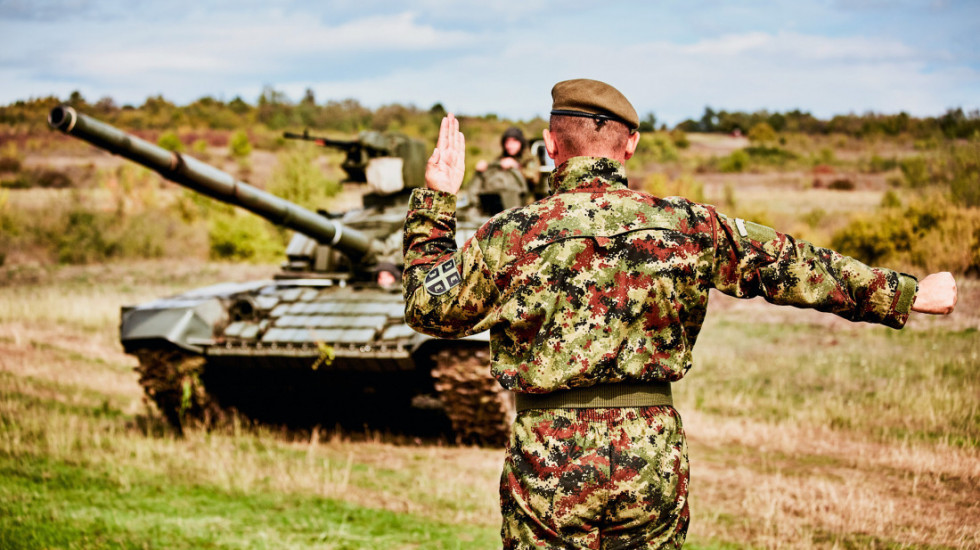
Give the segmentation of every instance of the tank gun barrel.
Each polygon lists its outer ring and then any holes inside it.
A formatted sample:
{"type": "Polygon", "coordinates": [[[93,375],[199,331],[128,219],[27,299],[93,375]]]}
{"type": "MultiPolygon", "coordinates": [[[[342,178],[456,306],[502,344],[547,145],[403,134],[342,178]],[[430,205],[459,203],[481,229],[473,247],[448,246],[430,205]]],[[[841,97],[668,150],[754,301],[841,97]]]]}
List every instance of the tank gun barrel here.
{"type": "Polygon", "coordinates": [[[274,223],[297,231],[341,251],[353,260],[369,263],[374,257],[374,239],[300,206],[238,180],[229,174],[196,159],[169,151],[81,113],[69,106],[62,105],[52,109],[47,119],[51,127],[78,138],[158,172],[164,178],[220,201],[240,206],[274,223]]]}

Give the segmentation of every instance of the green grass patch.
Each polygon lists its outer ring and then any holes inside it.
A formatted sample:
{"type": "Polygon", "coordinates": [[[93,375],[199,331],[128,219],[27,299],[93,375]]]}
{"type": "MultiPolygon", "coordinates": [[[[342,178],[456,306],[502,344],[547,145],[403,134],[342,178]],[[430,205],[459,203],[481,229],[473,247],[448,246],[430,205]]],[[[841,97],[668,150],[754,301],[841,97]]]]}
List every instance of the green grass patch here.
{"type": "Polygon", "coordinates": [[[138,471],[109,470],[87,464],[0,455],[0,546],[6,549],[51,548],[313,548],[493,548],[498,543],[496,529],[439,522],[404,514],[356,506],[340,501],[305,495],[268,492],[236,493],[204,484],[185,484],[168,477],[148,476],[138,471]],[[120,474],[128,480],[120,482],[120,474]]]}

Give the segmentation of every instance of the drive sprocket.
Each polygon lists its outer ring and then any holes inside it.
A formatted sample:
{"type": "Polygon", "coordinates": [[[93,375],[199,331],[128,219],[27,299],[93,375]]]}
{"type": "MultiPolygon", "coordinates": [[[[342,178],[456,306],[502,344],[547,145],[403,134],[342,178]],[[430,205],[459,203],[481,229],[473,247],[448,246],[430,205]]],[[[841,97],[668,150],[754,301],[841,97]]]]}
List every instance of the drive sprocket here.
{"type": "Polygon", "coordinates": [[[148,398],[154,402],[159,410],[179,434],[183,435],[184,428],[196,426],[212,427],[227,415],[207,393],[200,379],[205,361],[202,357],[192,355],[182,351],[169,349],[155,349],[136,351],[139,364],[135,369],[139,375],[139,382],[148,398]]]}
{"type": "Polygon", "coordinates": [[[512,394],[500,386],[490,373],[488,349],[474,348],[442,349],[433,356],[435,365],[432,374],[435,380],[435,388],[449,418],[458,443],[477,444],[492,446],[505,446],[509,438],[511,426],[516,413],[512,394]]]}

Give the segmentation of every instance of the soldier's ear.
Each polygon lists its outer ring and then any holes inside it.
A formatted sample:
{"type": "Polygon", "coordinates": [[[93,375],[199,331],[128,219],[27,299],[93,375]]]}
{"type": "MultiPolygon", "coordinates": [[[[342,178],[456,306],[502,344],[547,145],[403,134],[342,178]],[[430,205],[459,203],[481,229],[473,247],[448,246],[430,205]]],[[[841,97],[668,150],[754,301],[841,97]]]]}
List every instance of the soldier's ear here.
{"type": "Polygon", "coordinates": [[[625,156],[626,160],[630,159],[634,154],[636,150],[640,138],[640,134],[638,131],[634,131],[629,137],[626,145],[625,156]]]}
{"type": "Polygon", "coordinates": [[[549,157],[553,159],[556,157],[557,151],[557,145],[555,137],[549,129],[543,129],[543,139],[545,143],[545,147],[549,157]]]}

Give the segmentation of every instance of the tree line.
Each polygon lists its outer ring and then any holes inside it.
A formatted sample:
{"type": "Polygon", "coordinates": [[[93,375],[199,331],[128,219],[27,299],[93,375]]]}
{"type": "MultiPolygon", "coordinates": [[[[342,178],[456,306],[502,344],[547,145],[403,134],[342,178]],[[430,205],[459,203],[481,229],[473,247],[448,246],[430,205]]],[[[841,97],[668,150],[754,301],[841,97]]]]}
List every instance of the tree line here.
{"type": "Polygon", "coordinates": [[[745,134],[753,128],[763,123],[767,124],[777,132],[789,132],[809,134],[841,134],[857,137],[910,135],[916,138],[943,137],[952,139],[973,137],[980,134],[980,110],[976,109],[966,112],[960,107],[948,109],[944,114],[934,117],[914,117],[905,112],[894,114],[873,113],[837,115],[828,120],[820,119],[807,112],[798,109],[781,113],[763,110],[750,113],[738,111],[715,110],[707,106],[699,119],[687,119],[676,126],[686,132],[731,133],[738,132],[745,134]]]}
{"type": "MultiPolygon", "coordinates": [[[[0,108],[0,124],[34,127],[43,125],[45,115],[55,105],[66,103],[109,122],[134,129],[164,129],[178,127],[190,127],[228,130],[261,125],[273,130],[299,127],[332,130],[348,133],[366,129],[386,130],[414,126],[426,126],[446,112],[439,102],[427,109],[395,103],[372,109],[353,99],[318,101],[310,88],[299,101],[293,101],[282,92],[267,85],[253,104],[238,96],[227,102],[207,95],[181,107],[160,95],[148,97],[141,106],[121,105],[108,96],[91,103],[76,90],[65,99],[50,97],[20,100],[0,108]]],[[[942,137],[951,138],[969,138],[980,134],[980,110],[965,111],[960,107],[949,109],[941,115],[932,117],[914,117],[905,112],[894,114],[873,113],[836,115],[828,120],[818,118],[805,111],[770,112],[766,110],[751,112],[718,110],[706,106],[700,118],[688,118],[674,127],[685,132],[721,133],[746,133],[764,122],[776,131],[809,134],[842,134],[856,137],[909,135],[916,138],[942,137]]],[[[656,116],[649,112],[642,120],[641,130],[655,130],[656,116]]],[[[496,120],[496,115],[488,114],[482,117],[496,120]]]]}

